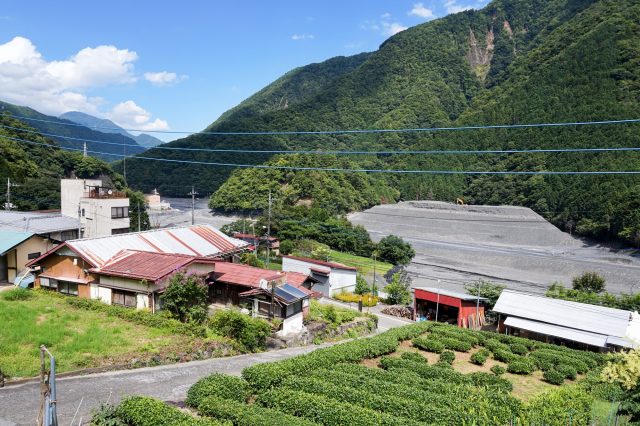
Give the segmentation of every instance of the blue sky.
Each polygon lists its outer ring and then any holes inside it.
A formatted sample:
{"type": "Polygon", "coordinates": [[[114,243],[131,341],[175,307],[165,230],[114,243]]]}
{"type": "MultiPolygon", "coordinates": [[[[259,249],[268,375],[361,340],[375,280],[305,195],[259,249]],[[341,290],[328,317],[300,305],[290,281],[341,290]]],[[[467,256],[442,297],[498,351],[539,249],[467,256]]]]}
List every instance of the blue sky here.
{"type": "MultiPolygon", "coordinates": [[[[35,108],[47,114],[58,115],[69,110],[79,110],[98,116],[111,119],[124,127],[150,130],[202,130],[221,114],[292,68],[336,56],[375,50],[384,40],[397,31],[468,8],[482,8],[488,0],[442,0],[421,2],[397,0],[341,1],[202,1],[128,1],[118,0],[92,2],[82,1],[58,1],[6,2],[0,11],[0,99],[35,108]]],[[[168,141],[176,136],[154,134],[168,141]]]]}

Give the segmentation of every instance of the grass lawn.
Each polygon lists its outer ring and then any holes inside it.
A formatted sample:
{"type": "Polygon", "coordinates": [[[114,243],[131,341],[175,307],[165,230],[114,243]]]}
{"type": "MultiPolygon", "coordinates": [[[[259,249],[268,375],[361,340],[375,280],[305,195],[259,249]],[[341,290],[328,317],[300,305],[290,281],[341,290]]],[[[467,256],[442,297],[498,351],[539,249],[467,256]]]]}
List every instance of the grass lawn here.
{"type": "MultiPolygon", "coordinates": [[[[333,250],[331,249],[330,260],[349,266],[357,268],[360,273],[364,275],[373,275],[373,268],[374,262],[372,258],[363,257],[350,254],[333,250]]],[[[384,275],[387,271],[394,266],[386,262],[376,261],[376,274],[380,276],[384,275]]]]}
{"type": "Polygon", "coordinates": [[[24,377],[37,375],[39,371],[39,346],[44,343],[56,357],[58,370],[63,371],[117,364],[125,362],[131,354],[143,352],[155,352],[165,349],[178,348],[189,343],[194,338],[173,334],[165,330],[138,325],[100,312],[78,309],[70,306],[58,297],[39,292],[33,292],[33,297],[28,300],[18,301],[3,300],[0,292],[0,368],[11,377],[24,377]]]}

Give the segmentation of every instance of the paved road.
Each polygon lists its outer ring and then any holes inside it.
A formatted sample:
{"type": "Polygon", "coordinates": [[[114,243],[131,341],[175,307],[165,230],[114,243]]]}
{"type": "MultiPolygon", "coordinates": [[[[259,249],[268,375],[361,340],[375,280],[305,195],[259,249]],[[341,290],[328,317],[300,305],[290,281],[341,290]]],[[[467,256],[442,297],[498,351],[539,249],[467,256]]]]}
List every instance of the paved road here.
{"type": "MultiPolygon", "coordinates": [[[[245,367],[255,364],[280,360],[315,350],[318,346],[285,349],[267,352],[155,367],[104,373],[75,377],[57,379],[58,391],[58,418],[60,426],[70,424],[76,410],[80,406],[74,424],[78,424],[80,417],[85,422],[91,417],[91,411],[105,401],[118,402],[123,396],[135,394],[147,395],[167,401],[183,400],[189,387],[199,379],[214,372],[219,372],[238,376],[245,367]]],[[[0,389],[0,426],[19,425],[34,425],[38,410],[39,385],[35,382],[20,385],[10,386],[0,389]]]]}

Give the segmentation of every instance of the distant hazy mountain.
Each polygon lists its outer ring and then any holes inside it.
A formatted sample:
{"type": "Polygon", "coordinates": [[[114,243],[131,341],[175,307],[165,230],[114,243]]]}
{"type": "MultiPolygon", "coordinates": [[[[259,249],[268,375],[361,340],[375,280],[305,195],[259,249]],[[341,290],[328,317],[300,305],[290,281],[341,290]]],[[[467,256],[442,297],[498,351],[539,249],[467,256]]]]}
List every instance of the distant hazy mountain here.
{"type": "MultiPolygon", "coordinates": [[[[85,139],[93,142],[86,142],[89,155],[108,161],[118,161],[126,150],[127,155],[140,153],[146,150],[129,136],[98,131],[83,125],[78,126],[69,124],[81,124],[67,119],[43,114],[31,108],[12,104],[0,101],[0,114],[8,114],[32,128],[40,132],[46,137],[57,142],[59,146],[81,152],[83,148],[85,139]]],[[[33,140],[37,134],[24,133],[21,138],[27,140],[33,140]]]]}
{"type": "Polygon", "coordinates": [[[163,141],[150,135],[143,133],[137,136],[133,135],[111,121],[107,119],[101,119],[88,114],[76,111],[72,111],[60,115],[59,118],[68,120],[78,124],[81,124],[92,129],[105,133],[112,133],[124,135],[135,140],[140,146],[147,148],[154,147],[163,143],[163,141]]]}

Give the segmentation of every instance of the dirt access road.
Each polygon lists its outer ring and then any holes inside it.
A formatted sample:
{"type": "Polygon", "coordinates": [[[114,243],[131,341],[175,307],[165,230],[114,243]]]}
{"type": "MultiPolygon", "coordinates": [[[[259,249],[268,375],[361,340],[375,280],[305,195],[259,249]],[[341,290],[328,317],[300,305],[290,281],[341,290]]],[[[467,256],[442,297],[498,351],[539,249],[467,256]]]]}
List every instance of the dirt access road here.
{"type": "Polygon", "coordinates": [[[559,230],[529,208],[506,206],[461,206],[447,203],[428,201],[411,201],[390,205],[377,206],[363,212],[351,214],[350,219],[353,223],[363,225],[375,241],[391,234],[400,236],[414,246],[416,255],[408,269],[413,279],[413,286],[437,286],[439,281],[442,288],[459,291],[463,290],[463,284],[481,278],[503,283],[510,288],[528,292],[543,293],[552,282],[559,281],[570,287],[572,277],[586,271],[595,271],[607,278],[607,291],[621,293],[640,290],[640,269],[640,260],[626,252],[619,252],[603,247],[588,244],[559,230]]]}

